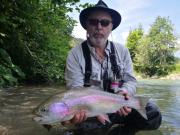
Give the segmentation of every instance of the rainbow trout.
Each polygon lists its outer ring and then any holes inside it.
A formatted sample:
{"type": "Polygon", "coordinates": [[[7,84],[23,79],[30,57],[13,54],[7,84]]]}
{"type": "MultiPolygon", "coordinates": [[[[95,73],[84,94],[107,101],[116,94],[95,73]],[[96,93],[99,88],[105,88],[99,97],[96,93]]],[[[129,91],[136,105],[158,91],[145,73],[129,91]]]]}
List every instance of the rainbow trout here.
{"type": "Polygon", "coordinates": [[[148,100],[146,97],[142,97],[138,96],[132,97],[128,100],[124,100],[124,96],[118,94],[114,94],[99,90],[95,90],[92,88],[81,88],[83,89],[78,89],[66,91],[55,95],[40,105],[35,111],[36,117],[34,117],[34,120],[43,125],[51,125],[55,124],[72,119],[75,113],[76,113],[81,110],[85,110],[86,112],[86,116],[88,117],[92,117],[108,113],[113,113],[117,112],[118,109],[124,106],[127,106],[136,109],[143,117],[147,119],[145,108],[146,104],[147,104],[148,100]]]}

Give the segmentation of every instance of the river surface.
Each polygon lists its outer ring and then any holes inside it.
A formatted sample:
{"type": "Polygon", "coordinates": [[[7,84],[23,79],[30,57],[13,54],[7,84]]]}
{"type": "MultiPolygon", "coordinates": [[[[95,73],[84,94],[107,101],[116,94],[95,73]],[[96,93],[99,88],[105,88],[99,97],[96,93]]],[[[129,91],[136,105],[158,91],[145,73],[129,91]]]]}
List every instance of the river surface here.
{"type": "MultiPolygon", "coordinates": [[[[37,105],[51,95],[52,95],[65,88],[60,87],[56,87],[34,86],[28,86],[24,87],[19,87],[15,89],[3,90],[0,89],[0,135],[64,135],[64,130],[59,127],[52,130],[48,131],[43,127],[32,120],[33,115],[32,112],[37,105]]],[[[159,106],[163,116],[162,126],[158,130],[152,131],[142,131],[135,134],[138,135],[180,135],[180,80],[176,81],[164,80],[139,80],[137,93],[141,95],[148,96],[154,102],[159,106]]]]}

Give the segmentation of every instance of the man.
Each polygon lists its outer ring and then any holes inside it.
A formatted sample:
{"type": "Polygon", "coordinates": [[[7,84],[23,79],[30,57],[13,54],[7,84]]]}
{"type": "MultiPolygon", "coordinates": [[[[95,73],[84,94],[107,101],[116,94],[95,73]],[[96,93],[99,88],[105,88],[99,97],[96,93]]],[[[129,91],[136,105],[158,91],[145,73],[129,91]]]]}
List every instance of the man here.
{"type": "MultiPolygon", "coordinates": [[[[78,87],[87,87],[95,85],[100,87],[107,92],[111,92],[124,95],[127,100],[136,93],[136,87],[137,83],[135,78],[133,74],[133,68],[131,58],[128,49],[121,45],[109,41],[108,38],[112,30],[118,27],[121,21],[121,15],[116,11],[107,7],[107,5],[101,0],[93,7],[87,8],[83,10],[80,14],[80,22],[82,26],[87,32],[87,40],[81,44],[73,48],[69,53],[67,58],[66,69],[66,73],[65,75],[67,88],[70,89],[78,87]]],[[[144,129],[156,129],[160,126],[161,120],[161,116],[156,106],[148,103],[146,110],[153,113],[149,114],[147,113],[149,119],[145,120],[139,116],[139,114],[130,108],[125,106],[117,110],[117,114],[103,115],[97,116],[97,121],[101,122],[104,126],[110,120],[113,124],[115,123],[128,125],[128,126],[139,130],[144,129]],[[150,109],[151,111],[147,110],[150,109]]],[[[64,122],[64,124],[72,123],[75,124],[79,124],[83,123],[86,119],[86,112],[82,110],[76,114],[72,120],[64,122]]]]}

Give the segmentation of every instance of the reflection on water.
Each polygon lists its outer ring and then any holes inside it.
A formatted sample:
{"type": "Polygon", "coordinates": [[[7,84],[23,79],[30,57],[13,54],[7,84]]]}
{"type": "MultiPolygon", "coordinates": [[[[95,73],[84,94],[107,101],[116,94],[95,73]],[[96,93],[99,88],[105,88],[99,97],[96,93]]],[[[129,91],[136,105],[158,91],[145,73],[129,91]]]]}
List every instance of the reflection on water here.
{"type": "MultiPolygon", "coordinates": [[[[59,135],[63,135],[63,132],[60,127],[59,129],[54,128],[52,131],[48,131],[40,125],[33,121],[32,118],[33,117],[32,112],[37,105],[48,97],[62,90],[64,88],[50,87],[39,87],[23,87],[12,90],[0,90],[0,134],[3,135],[59,135]]],[[[179,93],[180,88],[180,84],[178,81],[150,80],[140,80],[138,87],[138,94],[145,95],[151,97],[151,100],[155,102],[159,105],[163,115],[163,122],[159,130],[153,131],[142,131],[137,133],[136,135],[179,135],[180,133],[180,91],[179,93]]]]}

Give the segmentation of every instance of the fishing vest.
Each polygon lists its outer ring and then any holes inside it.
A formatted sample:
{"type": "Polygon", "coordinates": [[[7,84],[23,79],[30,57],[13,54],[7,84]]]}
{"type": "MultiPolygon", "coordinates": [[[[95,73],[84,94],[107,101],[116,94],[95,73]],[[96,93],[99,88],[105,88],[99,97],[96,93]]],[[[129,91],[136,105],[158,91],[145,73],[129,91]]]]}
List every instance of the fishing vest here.
{"type": "MultiPolygon", "coordinates": [[[[82,45],[83,55],[85,59],[85,74],[84,83],[84,87],[89,87],[91,86],[90,81],[90,77],[92,73],[92,64],[90,52],[89,48],[87,44],[87,40],[85,41],[80,45],[82,45]]],[[[117,64],[115,52],[113,43],[110,40],[110,47],[111,51],[109,55],[110,57],[111,67],[111,71],[112,69],[114,76],[115,74],[117,78],[120,78],[120,74],[119,71],[120,73],[119,66],[117,64]]],[[[105,81],[103,81],[103,86],[107,84],[107,82],[105,81]]],[[[106,78],[102,78],[105,80],[106,80],[106,78]]]]}

